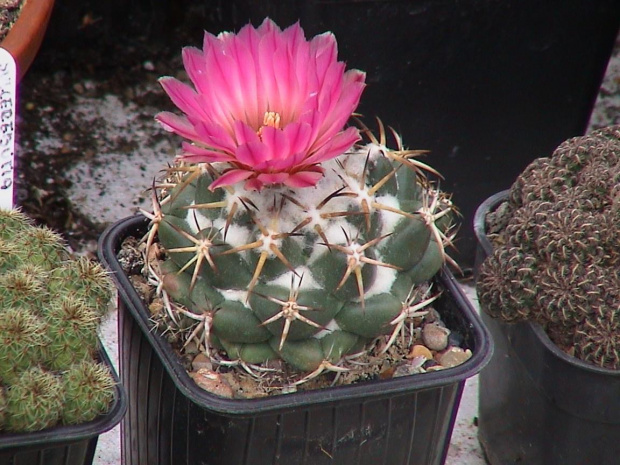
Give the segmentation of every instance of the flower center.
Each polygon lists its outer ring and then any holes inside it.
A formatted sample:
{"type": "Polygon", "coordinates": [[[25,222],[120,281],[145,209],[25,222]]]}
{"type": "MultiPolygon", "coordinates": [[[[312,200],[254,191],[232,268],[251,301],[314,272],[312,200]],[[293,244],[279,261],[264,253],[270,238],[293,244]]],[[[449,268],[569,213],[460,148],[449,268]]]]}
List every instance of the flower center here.
{"type": "Polygon", "coordinates": [[[280,130],[280,126],[281,118],[279,113],[271,111],[267,111],[269,112],[265,112],[263,120],[263,127],[270,126],[268,127],[273,127],[280,130]]]}
{"type": "Polygon", "coordinates": [[[279,113],[271,111],[267,111],[264,115],[263,122],[262,126],[258,129],[257,134],[262,141],[262,134],[263,128],[268,127],[272,127],[280,130],[281,121],[281,117],[279,113]]]}

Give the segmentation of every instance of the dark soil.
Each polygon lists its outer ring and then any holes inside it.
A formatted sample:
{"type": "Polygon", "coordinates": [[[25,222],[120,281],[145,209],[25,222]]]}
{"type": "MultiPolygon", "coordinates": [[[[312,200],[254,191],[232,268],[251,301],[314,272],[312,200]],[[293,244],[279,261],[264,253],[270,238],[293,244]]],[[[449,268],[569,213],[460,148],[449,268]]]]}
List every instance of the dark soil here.
{"type": "MultiPolygon", "coordinates": [[[[16,203],[40,224],[48,225],[62,234],[73,250],[92,254],[96,240],[105,225],[93,221],[93,217],[79,212],[68,197],[67,192],[71,185],[64,173],[78,161],[88,159],[102,142],[94,140],[93,127],[75,125],[70,118],[62,117],[78,96],[85,95],[96,98],[114,95],[124,103],[132,103],[141,108],[171,109],[169,99],[156,85],[153,92],[138,93],[133,90],[145,83],[154,83],[161,75],[176,75],[182,68],[180,50],[185,45],[201,46],[203,29],[221,30],[225,24],[217,20],[218,8],[212,5],[208,8],[196,1],[163,2],[156,7],[147,1],[101,2],[68,0],[56,3],[44,43],[33,65],[20,84],[18,119],[18,151],[16,189],[16,203]],[[35,136],[41,131],[58,142],[54,147],[37,147],[35,136]],[[110,9],[111,4],[118,8],[115,12],[110,9]]],[[[129,151],[133,141],[122,141],[129,151]]]]}

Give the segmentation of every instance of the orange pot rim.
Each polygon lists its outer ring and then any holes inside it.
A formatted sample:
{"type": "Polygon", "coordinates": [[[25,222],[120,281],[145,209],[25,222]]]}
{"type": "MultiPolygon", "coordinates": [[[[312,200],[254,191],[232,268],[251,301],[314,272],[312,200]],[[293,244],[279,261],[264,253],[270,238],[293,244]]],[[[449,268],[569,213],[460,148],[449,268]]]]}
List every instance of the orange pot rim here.
{"type": "Polygon", "coordinates": [[[26,0],[18,18],[5,38],[0,44],[0,46],[8,51],[16,61],[17,67],[18,81],[21,79],[33,61],[38,51],[43,39],[53,8],[54,0],[26,0]]]}

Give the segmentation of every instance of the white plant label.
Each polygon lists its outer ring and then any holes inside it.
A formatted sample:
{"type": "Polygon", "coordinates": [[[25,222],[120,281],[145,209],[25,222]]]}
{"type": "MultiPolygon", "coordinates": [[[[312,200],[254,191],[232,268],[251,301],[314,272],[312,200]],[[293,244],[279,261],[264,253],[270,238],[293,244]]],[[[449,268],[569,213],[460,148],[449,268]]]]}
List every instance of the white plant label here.
{"type": "Polygon", "coordinates": [[[13,192],[15,161],[15,141],[16,119],[16,65],[12,56],[4,49],[0,47],[0,208],[5,209],[9,209],[13,208],[13,192]]]}

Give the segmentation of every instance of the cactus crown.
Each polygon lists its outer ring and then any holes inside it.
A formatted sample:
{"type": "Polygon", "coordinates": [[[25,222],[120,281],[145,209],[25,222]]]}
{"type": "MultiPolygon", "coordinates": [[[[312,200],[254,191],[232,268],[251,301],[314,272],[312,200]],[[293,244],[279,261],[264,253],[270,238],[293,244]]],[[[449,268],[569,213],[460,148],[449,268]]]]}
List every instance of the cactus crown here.
{"type": "Polygon", "coordinates": [[[94,359],[99,343],[97,332],[101,320],[106,313],[112,290],[111,281],[101,266],[85,258],[73,259],[68,253],[60,236],[45,227],[37,227],[23,214],[16,210],[0,210],[0,324],[0,428],[15,432],[40,430],[61,423],[82,423],[106,412],[114,396],[114,380],[109,370],[94,359]],[[78,391],[73,390],[74,383],[67,381],[75,370],[100,372],[97,384],[92,386],[98,394],[89,393],[87,399],[80,393],[88,391],[85,380],[78,391]],[[103,376],[108,382],[101,382],[103,376]]]}
{"type": "Polygon", "coordinates": [[[618,273],[620,232],[620,126],[597,131],[587,136],[570,139],[559,146],[550,158],[541,158],[532,162],[517,179],[511,188],[503,222],[495,239],[497,246],[481,267],[477,288],[482,306],[491,315],[509,321],[529,320],[538,322],[547,328],[554,341],[578,357],[604,367],[620,369],[620,277],[618,273]]]}

